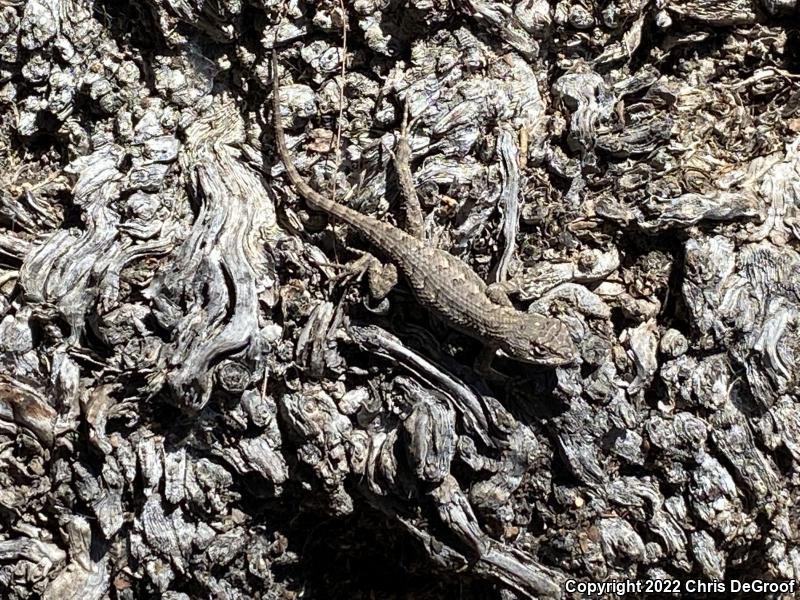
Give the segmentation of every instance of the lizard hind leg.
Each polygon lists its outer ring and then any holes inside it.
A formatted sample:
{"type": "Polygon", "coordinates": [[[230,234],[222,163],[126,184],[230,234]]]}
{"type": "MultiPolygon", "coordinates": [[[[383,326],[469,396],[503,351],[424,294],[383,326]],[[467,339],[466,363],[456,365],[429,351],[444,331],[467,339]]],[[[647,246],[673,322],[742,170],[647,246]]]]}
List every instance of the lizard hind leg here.
{"type": "Polygon", "coordinates": [[[398,273],[395,265],[391,263],[383,264],[373,255],[368,252],[363,252],[357,259],[345,264],[331,264],[325,265],[341,271],[331,280],[334,285],[342,285],[352,281],[359,281],[366,273],[370,296],[376,300],[383,300],[397,283],[398,279],[398,273]]]}
{"type": "Polygon", "coordinates": [[[383,300],[398,282],[398,274],[396,266],[392,263],[383,264],[378,259],[373,256],[369,255],[371,259],[367,268],[367,278],[371,296],[377,300],[383,300]]]}
{"type": "Polygon", "coordinates": [[[401,130],[397,140],[396,148],[392,153],[401,194],[403,199],[405,214],[405,228],[407,232],[418,239],[424,239],[424,220],[421,206],[416,191],[410,165],[412,153],[409,141],[409,108],[408,99],[404,103],[404,109],[401,126],[401,130]]]}

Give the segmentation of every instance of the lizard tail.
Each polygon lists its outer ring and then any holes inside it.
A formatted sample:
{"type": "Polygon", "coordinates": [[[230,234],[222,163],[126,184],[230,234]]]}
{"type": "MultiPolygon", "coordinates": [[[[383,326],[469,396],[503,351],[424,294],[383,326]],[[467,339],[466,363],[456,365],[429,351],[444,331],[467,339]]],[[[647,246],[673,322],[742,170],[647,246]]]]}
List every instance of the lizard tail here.
{"type": "Polygon", "coordinates": [[[300,175],[293,163],[285,139],[285,134],[281,120],[277,60],[277,54],[273,49],[272,61],[273,92],[272,96],[275,139],[277,150],[285,169],[289,180],[294,187],[312,208],[329,213],[348,222],[347,208],[324,196],[309,186],[300,175]]]}

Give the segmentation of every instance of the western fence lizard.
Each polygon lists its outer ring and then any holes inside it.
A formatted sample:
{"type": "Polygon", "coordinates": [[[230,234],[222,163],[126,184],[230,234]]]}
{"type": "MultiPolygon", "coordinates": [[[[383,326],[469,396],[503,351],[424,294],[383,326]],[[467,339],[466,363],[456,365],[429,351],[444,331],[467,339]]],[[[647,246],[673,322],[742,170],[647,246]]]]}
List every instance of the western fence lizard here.
{"type": "MultiPolygon", "coordinates": [[[[378,220],[325,197],[307,184],[293,164],[287,147],[281,118],[277,58],[273,52],[272,61],[273,85],[273,114],[276,146],[290,182],[311,207],[335,217],[353,228],[401,271],[419,302],[457,330],[485,344],[490,358],[498,348],[511,358],[528,363],[550,366],[566,365],[576,360],[576,348],[566,326],[556,318],[516,310],[507,299],[498,298],[466,263],[446,251],[436,248],[392,225],[378,220]]],[[[398,153],[404,158],[409,153],[398,153]]]]}

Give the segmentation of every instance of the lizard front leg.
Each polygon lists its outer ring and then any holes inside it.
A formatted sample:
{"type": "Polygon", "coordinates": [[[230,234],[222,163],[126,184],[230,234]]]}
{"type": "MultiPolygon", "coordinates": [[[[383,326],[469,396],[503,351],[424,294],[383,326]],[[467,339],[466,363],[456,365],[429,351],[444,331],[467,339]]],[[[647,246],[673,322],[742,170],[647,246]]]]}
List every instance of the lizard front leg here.
{"type": "Polygon", "coordinates": [[[486,289],[486,295],[492,302],[500,306],[513,307],[508,295],[510,292],[514,290],[514,285],[508,282],[494,282],[496,283],[489,284],[486,289]]]}
{"type": "Polygon", "coordinates": [[[491,366],[497,350],[499,346],[488,341],[483,347],[476,358],[474,364],[474,368],[475,372],[482,376],[484,376],[491,373],[491,366]]]}

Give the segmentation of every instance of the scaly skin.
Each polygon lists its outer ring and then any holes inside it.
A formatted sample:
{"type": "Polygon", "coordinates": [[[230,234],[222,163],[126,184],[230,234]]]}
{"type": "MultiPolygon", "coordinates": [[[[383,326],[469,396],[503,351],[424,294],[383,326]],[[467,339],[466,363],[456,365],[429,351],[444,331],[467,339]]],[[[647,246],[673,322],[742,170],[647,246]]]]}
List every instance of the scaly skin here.
{"type": "Polygon", "coordinates": [[[550,366],[559,366],[574,362],[577,355],[575,346],[565,325],[557,319],[537,314],[522,312],[510,307],[493,302],[487,294],[487,286],[468,265],[448,252],[430,246],[394,226],[358,212],[323,196],[311,188],[300,175],[293,163],[287,147],[280,115],[280,103],[277,58],[274,52],[272,59],[273,84],[273,113],[276,146],[290,182],[311,207],[335,217],[353,228],[395,265],[404,276],[419,302],[457,330],[482,342],[492,349],[500,349],[513,359],[528,363],[550,366]]]}

